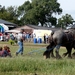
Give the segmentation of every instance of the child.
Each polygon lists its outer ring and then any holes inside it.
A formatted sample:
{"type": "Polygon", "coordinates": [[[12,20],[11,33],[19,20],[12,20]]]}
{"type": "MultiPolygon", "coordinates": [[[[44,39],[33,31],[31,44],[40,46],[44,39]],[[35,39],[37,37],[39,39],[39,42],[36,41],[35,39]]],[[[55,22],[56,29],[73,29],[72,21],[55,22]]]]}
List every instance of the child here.
{"type": "Polygon", "coordinates": [[[10,56],[12,57],[11,54],[10,49],[7,45],[7,49],[6,49],[10,56]]]}
{"type": "Polygon", "coordinates": [[[16,53],[16,57],[20,52],[22,56],[23,54],[23,39],[21,38],[18,42],[19,48],[17,52],[16,53]]]}
{"type": "Polygon", "coordinates": [[[0,51],[2,51],[2,47],[0,47],[0,51]]]}
{"type": "Polygon", "coordinates": [[[1,46],[0,48],[0,57],[1,57],[3,53],[2,48],[1,46]]]}
{"type": "Polygon", "coordinates": [[[8,57],[7,56],[11,57],[11,56],[7,50],[7,46],[4,46],[2,51],[2,55],[0,56],[4,57],[8,57]]]}

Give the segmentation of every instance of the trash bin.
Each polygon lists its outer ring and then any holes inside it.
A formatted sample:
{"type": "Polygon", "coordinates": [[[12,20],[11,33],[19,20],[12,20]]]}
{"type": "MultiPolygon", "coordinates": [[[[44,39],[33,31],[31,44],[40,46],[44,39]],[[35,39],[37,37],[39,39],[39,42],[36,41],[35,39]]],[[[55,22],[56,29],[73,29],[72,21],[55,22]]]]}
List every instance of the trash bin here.
{"type": "Polygon", "coordinates": [[[37,38],[34,38],[33,41],[35,43],[37,43],[37,38]]]}
{"type": "Polygon", "coordinates": [[[40,38],[38,38],[38,43],[42,43],[42,39],[40,38]]]}

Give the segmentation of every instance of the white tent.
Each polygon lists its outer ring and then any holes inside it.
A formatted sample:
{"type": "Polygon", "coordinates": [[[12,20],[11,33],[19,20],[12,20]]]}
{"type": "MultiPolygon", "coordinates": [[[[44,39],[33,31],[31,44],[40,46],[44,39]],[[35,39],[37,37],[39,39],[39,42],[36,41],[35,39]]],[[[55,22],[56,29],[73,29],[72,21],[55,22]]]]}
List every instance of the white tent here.
{"type": "Polygon", "coordinates": [[[21,31],[17,30],[8,30],[4,32],[12,33],[10,32],[15,33],[19,33],[21,31]]]}
{"type": "Polygon", "coordinates": [[[52,34],[50,33],[53,31],[49,30],[35,30],[34,28],[33,32],[33,36],[35,33],[37,39],[39,36],[39,38],[43,38],[46,33],[48,36],[52,34]]]}
{"type": "Polygon", "coordinates": [[[4,31],[9,30],[9,28],[4,24],[0,23],[0,27],[1,25],[4,29],[4,31]]]}

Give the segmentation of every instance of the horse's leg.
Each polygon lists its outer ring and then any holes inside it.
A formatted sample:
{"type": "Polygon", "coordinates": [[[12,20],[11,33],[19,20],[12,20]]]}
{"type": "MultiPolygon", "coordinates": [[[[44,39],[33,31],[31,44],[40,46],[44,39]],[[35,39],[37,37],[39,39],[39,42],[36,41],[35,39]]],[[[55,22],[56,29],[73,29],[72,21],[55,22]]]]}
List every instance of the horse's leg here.
{"type": "Polygon", "coordinates": [[[55,50],[56,54],[56,58],[58,59],[62,58],[59,54],[60,45],[57,45],[55,50]]]}
{"type": "MultiPolygon", "coordinates": [[[[66,53],[63,53],[63,57],[67,56],[68,52],[69,54],[68,49],[66,53]]],[[[67,47],[66,48],[67,50],[67,47]]]]}
{"type": "Polygon", "coordinates": [[[50,58],[50,49],[49,51],[50,47],[50,43],[46,48],[46,50],[43,54],[43,55],[46,59],[49,58],[50,58]]]}
{"type": "Polygon", "coordinates": [[[72,58],[75,58],[75,52],[72,53],[72,58]]]}
{"type": "Polygon", "coordinates": [[[50,58],[50,51],[46,50],[43,54],[43,55],[46,59],[49,58],[50,58]]]}
{"type": "Polygon", "coordinates": [[[45,59],[50,58],[50,53],[49,49],[50,45],[49,44],[46,48],[46,50],[43,54],[44,58],[47,58],[45,59]]]}
{"type": "Polygon", "coordinates": [[[49,45],[45,48],[47,49],[43,54],[44,57],[45,55],[45,58],[50,58],[50,53],[53,57],[54,56],[53,52],[54,46],[49,45]]]}
{"type": "Polygon", "coordinates": [[[73,48],[69,49],[68,57],[71,58],[72,58],[71,53],[72,49],[73,48]]]}
{"type": "Polygon", "coordinates": [[[75,52],[74,52],[71,54],[75,56],[75,52]]]}
{"type": "Polygon", "coordinates": [[[62,56],[65,57],[68,53],[67,51],[65,54],[64,52],[62,56]]]}
{"type": "Polygon", "coordinates": [[[72,51],[72,47],[68,46],[70,47],[66,47],[68,56],[70,58],[72,58],[71,53],[72,51]]]}
{"type": "Polygon", "coordinates": [[[51,53],[50,53],[52,58],[56,58],[55,57],[52,49],[51,53]]]}

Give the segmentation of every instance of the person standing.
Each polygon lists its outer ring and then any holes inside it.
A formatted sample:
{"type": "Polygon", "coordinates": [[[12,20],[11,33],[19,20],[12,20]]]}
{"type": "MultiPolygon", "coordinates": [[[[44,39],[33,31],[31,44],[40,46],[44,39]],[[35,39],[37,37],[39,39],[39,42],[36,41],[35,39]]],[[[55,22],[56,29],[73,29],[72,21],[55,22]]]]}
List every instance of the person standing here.
{"type": "Polygon", "coordinates": [[[16,53],[16,57],[20,52],[22,56],[23,54],[23,39],[20,39],[18,42],[19,48],[17,52],[16,53]]]}
{"type": "Polygon", "coordinates": [[[46,35],[44,33],[44,42],[46,45],[46,35]]]}
{"type": "Polygon", "coordinates": [[[23,54],[23,30],[21,30],[21,31],[18,35],[18,42],[19,48],[17,52],[16,50],[16,57],[20,52],[22,56],[23,54]]]}
{"type": "Polygon", "coordinates": [[[48,34],[46,34],[46,43],[48,43],[48,34]]]}
{"type": "Polygon", "coordinates": [[[19,38],[17,38],[19,42],[20,39],[24,39],[23,34],[23,30],[21,30],[20,33],[18,33],[17,37],[19,38]]]}

